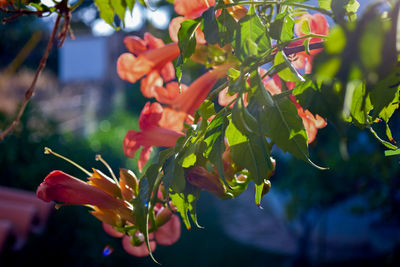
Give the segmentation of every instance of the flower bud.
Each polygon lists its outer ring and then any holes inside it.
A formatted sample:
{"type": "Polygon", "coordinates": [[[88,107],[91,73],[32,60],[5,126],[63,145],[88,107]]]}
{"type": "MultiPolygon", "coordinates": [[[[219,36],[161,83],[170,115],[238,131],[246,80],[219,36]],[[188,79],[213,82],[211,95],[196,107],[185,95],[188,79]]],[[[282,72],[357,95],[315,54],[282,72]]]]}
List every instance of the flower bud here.
{"type": "Polygon", "coordinates": [[[186,180],[193,185],[200,188],[205,190],[217,196],[218,197],[224,197],[226,194],[226,189],[225,187],[219,178],[215,175],[209,172],[204,168],[200,166],[196,166],[191,168],[186,172],[186,180]]]}

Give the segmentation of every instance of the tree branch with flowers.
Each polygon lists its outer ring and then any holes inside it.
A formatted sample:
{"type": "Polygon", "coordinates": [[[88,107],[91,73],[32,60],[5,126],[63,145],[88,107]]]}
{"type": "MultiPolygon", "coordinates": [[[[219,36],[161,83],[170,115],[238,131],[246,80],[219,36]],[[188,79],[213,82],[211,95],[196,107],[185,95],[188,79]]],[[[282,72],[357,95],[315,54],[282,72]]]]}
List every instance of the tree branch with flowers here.
{"type": "MultiPolygon", "coordinates": [[[[255,188],[255,204],[260,206],[261,199],[272,187],[269,179],[274,173],[276,162],[271,153],[274,146],[322,171],[336,166],[318,166],[318,158],[310,159],[308,145],[316,141],[318,130],[331,123],[343,141],[352,126],[369,131],[387,150],[386,155],[396,155],[400,153],[389,126],[389,120],[399,106],[400,69],[399,64],[398,21],[400,5],[399,1],[381,1],[369,6],[360,18],[355,15],[360,4],[356,0],[319,1],[319,6],[311,6],[300,0],[268,1],[195,0],[174,0],[174,10],[180,15],[170,21],[169,32],[172,43],[167,43],[147,32],[143,37],[129,36],[123,40],[128,52],[122,53],[115,64],[120,79],[133,83],[140,82],[140,90],[144,97],[151,99],[143,108],[139,120],[140,131],[129,130],[121,144],[126,157],[133,157],[141,149],[137,165],[141,174],[139,179],[132,171],[121,168],[118,179],[108,164],[101,159],[110,171],[111,177],[94,168],[92,172],[83,170],[89,181],[85,182],[60,171],[51,172],[37,190],[38,197],[45,201],[54,201],[89,206],[93,215],[103,222],[104,230],[114,237],[122,237],[124,249],[134,256],[151,256],[157,245],[172,245],[180,237],[180,217],[188,230],[192,224],[197,225],[196,204],[203,189],[222,199],[236,198],[252,183],[255,188]],[[206,71],[187,85],[181,82],[189,61],[205,66],[206,71]],[[145,168],[154,147],[163,147],[154,161],[145,168]],[[373,128],[378,124],[385,124],[385,137],[381,137],[373,128]],[[330,27],[328,19],[334,22],[330,27]]],[[[107,1],[95,0],[102,18],[115,28],[121,27],[126,9],[132,11],[135,1],[107,1]]],[[[0,1],[1,11],[9,13],[37,9],[32,13],[58,11],[46,9],[32,0],[19,3],[31,9],[22,9],[13,1],[0,1]]],[[[45,152],[62,157],[49,149],[45,152]]]]}

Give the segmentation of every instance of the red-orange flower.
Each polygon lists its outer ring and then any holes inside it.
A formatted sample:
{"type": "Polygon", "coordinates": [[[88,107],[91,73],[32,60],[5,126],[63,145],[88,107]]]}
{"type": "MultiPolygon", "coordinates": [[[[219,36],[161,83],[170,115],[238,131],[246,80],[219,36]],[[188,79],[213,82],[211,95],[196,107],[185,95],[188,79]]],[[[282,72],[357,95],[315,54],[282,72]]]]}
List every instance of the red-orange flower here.
{"type": "Polygon", "coordinates": [[[188,114],[193,114],[196,109],[201,105],[213,87],[220,78],[224,77],[231,64],[227,64],[218,66],[204,74],[197,79],[181,94],[170,104],[175,108],[188,114]]]}
{"type": "Polygon", "coordinates": [[[155,85],[162,86],[163,80],[167,82],[175,78],[175,72],[171,61],[179,56],[179,47],[175,43],[164,45],[164,42],[160,39],[156,38],[149,33],[145,33],[143,40],[135,36],[129,36],[124,39],[124,42],[126,46],[131,53],[124,53],[118,58],[117,65],[117,72],[121,79],[129,82],[134,83],[146,75],[148,75],[141,81],[141,90],[143,95],[148,98],[153,97],[153,90],[155,85]]]}
{"type": "MultiPolygon", "coordinates": [[[[39,186],[36,192],[37,196],[44,201],[58,201],[71,204],[80,205],[89,205],[93,206],[92,214],[108,223],[117,224],[117,221],[126,220],[134,223],[135,219],[132,213],[132,209],[129,204],[116,196],[109,193],[113,192],[112,184],[94,182],[87,183],[63,172],[59,171],[52,171],[39,186]],[[107,186],[110,190],[104,190],[107,186]]],[[[102,173],[95,172],[93,176],[97,179],[107,179],[105,178],[100,178],[102,173]]]]}
{"type": "Polygon", "coordinates": [[[175,0],[174,3],[174,8],[177,13],[184,16],[188,18],[196,18],[202,15],[202,13],[210,7],[215,5],[215,0],[189,0],[191,1],[185,0],[175,0]]]}
{"type": "MultiPolygon", "coordinates": [[[[295,24],[295,28],[294,30],[297,36],[301,37],[307,35],[302,30],[302,25],[304,21],[308,21],[309,29],[310,29],[310,33],[322,35],[328,35],[329,31],[329,26],[325,17],[321,14],[317,14],[312,15],[306,14],[301,17],[299,22],[295,24]]],[[[312,64],[314,56],[321,52],[321,49],[315,49],[310,51],[310,56],[305,52],[300,52],[295,55],[293,62],[293,66],[298,69],[305,69],[305,73],[311,73],[312,68],[312,64]]],[[[302,45],[304,40],[300,40],[291,43],[290,46],[295,46],[302,45]]],[[[322,39],[320,38],[311,38],[310,43],[322,42],[322,39]]]]}
{"type": "Polygon", "coordinates": [[[123,142],[123,147],[125,155],[132,158],[140,147],[143,147],[138,164],[139,170],[141,171],[143,167],[148,160],[153,146],[166,147],[170,147],[174,146],[178,138],[185,135],[180,131],[183,126],[183,122],[186,117],[185,113],[162,107],[159,103],[153,103],[147,102],[140,115],[139,122],[140,131],[129,130],[126,135],[123,142]]]}

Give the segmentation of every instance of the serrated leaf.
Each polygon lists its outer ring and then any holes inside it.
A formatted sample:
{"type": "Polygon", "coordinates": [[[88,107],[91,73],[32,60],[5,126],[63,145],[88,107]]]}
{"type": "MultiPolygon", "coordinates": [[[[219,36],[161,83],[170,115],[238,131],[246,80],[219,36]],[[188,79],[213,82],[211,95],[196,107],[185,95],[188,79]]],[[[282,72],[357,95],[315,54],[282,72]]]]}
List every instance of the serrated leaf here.
{"type": "Polygon", "coordinates": [[[232,159],[236,165],[246,168],[249,172],[249,179],[253,180],[257,184],[263,183],[264,179],[268,178],[268,174],[271,170],[270,166],[270,161],[268,152],[265,148],[264,144],[265,140],[259,140],[264,137],[252,136],[248,141],[231,146],[230,145],[230,150],[232,155],[232,159]]]}
{"type": "Polygon", "coordinates": [[[248,40],[250,40],[257,45],[259,54],[271,48],[271,44],[267,33],[265,27],[258,16],[255,11],[254,5],[251,5],[247,15],[240,20],[235,40],[235,54],[239,59],[243,61],[247,57],[249,53],[248,40]]]}
{"type": "Polygon", "coordinates": [[[226,9],[223,9],[220,15],[216,20],[218,24],[218,34],[219,38],[218,40],[218,44],[222,47],[228,44],[232,43],[236,31],[238,27],[238,23],[236,21],[229,13],[226,9]]]}
{"type": "Polygon", "coordinates": [[[307,134],[301,119],[298,115],[295,105],[287,98],[278,99],[275,106],[267,107],[260,118],[263,120],[259,123],[265,124],[266,129],[268,129],[266,134],[271,140],[274,143],[285,152],[288,152],[297,158],[308,161],[308,153],[307,134]]]}

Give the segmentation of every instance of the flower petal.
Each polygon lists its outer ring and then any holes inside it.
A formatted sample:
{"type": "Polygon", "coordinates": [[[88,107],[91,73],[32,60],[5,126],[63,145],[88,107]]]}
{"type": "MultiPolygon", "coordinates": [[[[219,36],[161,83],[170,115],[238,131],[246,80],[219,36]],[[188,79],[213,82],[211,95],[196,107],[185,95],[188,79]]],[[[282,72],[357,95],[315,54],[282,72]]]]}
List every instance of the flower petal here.
{"type": "Polygon", "coordinates": [[[155,234],[155,238],[158,244],[168,246],[174,244],[180,238],[181,232],[181,225],[179,217],[176,215],[172,215],[171,219],[165,224],[162,226],[158,228],[155,234]]]}

